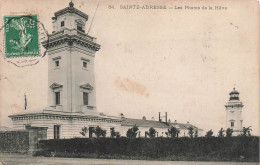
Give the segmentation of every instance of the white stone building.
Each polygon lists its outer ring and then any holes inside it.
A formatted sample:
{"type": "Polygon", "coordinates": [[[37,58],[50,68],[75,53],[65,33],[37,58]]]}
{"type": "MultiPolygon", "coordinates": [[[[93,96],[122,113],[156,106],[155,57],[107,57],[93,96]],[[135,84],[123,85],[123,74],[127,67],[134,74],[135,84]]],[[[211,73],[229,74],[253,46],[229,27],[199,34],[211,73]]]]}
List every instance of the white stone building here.
{"type": "Polygon", "coordinates": [[[9,116],[12,120],[14,129],[24,129],[28,126],[35,127],[47,127],[47,139],[71,138],[83,136],[79,133],[85,125],[88,129],[87,137],[94,137],[93,128],[99,126],[107,132],[107,137],[110,137],[110,129],[113,128],[121,134],[121,136],[125,136],[128,129],[136,124],[139,128],[138,136],[143,137],[145,136],[145,132],[151,127],[155,128],[158,132],[157,136],[166,136],[165,132],[172,126],[176,126],[181,131],[179,135],[187,136],[187,128],[191,126],[192,127],[199,130],[199,135],[202,135],[202,130],[190,124],[173,123],[141,119],[132,119],[105,115],[96,110],[95,82],[94,65],[95,53],[100,49],[100,45],[96,42],[96,38],[92,37],[85,33],[85,25],[88,20],[88,15],[74,8],[74,4],[70,2],[69,7],[56,12],[52,18],[53,30],[48,39],[41,44],[48,50],[48,83],[49,87],[48,94],[48,106],[42,112],[17,114],[9,116]]]}
{"type": "Polygon", "coordinates": [[[235,88],[229,93],[230,97],[229,101],[227,102],[225,106],[226,108],[226,129],[229,128],[233,129],[233,135],[238,135],[242,133],[243,118],[242,117],[242,109],[244,105],[243,104],[240,100],[239,97],[239,93],[235,88]]]}

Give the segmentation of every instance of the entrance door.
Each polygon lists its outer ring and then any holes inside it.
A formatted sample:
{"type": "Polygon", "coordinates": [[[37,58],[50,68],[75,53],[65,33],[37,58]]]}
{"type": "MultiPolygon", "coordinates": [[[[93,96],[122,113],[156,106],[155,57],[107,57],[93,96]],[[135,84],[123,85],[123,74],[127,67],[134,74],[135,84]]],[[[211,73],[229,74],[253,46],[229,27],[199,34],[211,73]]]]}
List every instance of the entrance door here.
{"type": "Polygon", "coordinates": [[[60,139],[60,125],[54,125],[54,139],[60,139]]]}
{"type": "Polygon", "coordinates": [[[92,138],[92,134],[94,133],[94,127],[89,127],[89,138],[92,138]]]}

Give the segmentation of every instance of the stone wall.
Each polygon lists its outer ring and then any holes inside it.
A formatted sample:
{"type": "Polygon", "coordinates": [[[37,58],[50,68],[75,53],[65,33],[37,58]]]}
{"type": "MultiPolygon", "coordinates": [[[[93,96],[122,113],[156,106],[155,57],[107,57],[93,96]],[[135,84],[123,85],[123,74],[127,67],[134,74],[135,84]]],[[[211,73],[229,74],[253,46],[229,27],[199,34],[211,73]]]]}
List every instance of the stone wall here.
{"type": "Polygon", "coordinates": [[[4,131],[0,131],[0,152],[19,153],[26,153],[33,154],[38,148],[38,142],[41,140],[46,140],[47,138],[47,128],[43,127],[32,127],[28,126],[27,128],[26,126],[26,130],[22,130],[4,131]]]}
{"type": "Polygon", "coordinates": [[[3,152],[20,153],[27,153],[29,150],[29,132],[24,130],[25,131],[19,130],[21,131],[6,131],[0,132],[0,151],[3,152]]]}

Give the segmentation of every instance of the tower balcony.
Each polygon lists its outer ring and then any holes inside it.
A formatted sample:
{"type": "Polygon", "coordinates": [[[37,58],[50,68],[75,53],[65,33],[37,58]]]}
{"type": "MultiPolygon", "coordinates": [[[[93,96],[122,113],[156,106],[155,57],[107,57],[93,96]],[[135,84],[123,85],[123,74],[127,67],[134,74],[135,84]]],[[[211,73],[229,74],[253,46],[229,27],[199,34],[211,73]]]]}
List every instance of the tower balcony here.
{"type": "Polygon", "coordinates": [[[85,33],[79,30],[75,29],[73,29],[63,28],[63,29],[57,32],[55,32],[49,35],[48,39],[42,42],[43,46],[47,49],[48,48],[54,47],[61,44],[66,43],[70,45],[73,43],[76,43],[93,50],[96,51],[97,51],[100,49],[100,45],[96,43],[96,38],[94,37],[92,37],[85,33]]]}
{"type": "Polygon", "coordinates": [[[57,32],[55,32],[49,35],[49,40],[51,40],[64,35],[64,34],[71,35],[77,35],[84,38],[86,40],[94,42],[96,41],[96,38],[94,37],[92,37],[85,33],[79,30],[75,29],[73,29],[63,28],[63,29],[57,32]]]}
{"type": "Polygon", "coordinates": [[[234,101],[230,101],[226,103],[225,107],[243,107],[244,106],[242,102],[240,101],[236,101],[232,100],[234,101]]]}

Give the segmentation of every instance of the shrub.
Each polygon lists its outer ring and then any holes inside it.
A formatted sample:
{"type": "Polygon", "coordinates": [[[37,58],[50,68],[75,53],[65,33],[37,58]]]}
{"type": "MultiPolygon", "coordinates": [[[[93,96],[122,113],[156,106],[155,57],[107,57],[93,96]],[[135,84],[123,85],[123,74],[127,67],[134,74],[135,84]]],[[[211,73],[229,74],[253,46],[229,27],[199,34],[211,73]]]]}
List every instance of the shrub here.
{"type": "Polygon", "coordinates": [[[119,132],[116,132],[116,138],[120,138],[121,136],[119,132]]]}
{"type": "Polygon", "coordinates": [[[150,138],[154,138],[157,131],[152,127],[149,129],[148,135],[150,138]]]}
{"type": "Polygon", "coordinates": [[[197,138],[198,136],[198,129],[196,129],[195,132],[194,137],[197,138]]]}
{"type": "Polygon", "coordinates": [[[79,133],[83,136],[86,136],[87,131],[88,133],[88,128],[84,126],[82,129],[83,130],[79,133]]]}
{"type": "Polygon", "coordinates": [[[190,138],[186,137],[176,138],[165,138],[161,137],[157,138],[106,138],[85,138],[63,139],[40,140],[40,143],[42,147],[42,151],[37,153],[37,155],[74,157],[105,158],[143,159],[172,160],[191,160],[200,161],[204,160],[227,161],[240,161],[240,156],[244,157],[244,161],[259,161],[259,137],[237,136],[239,137],[233,137],[227,138],[217,137],[205,138],[207,137],[190,138]]]}
{"type": "Polygon", "coordinates": [[[249,133],[253,130],[250,128],[251,126],[247,127],[243,127],[243,134],[241,135],[246,136],[251,136],[251,133],[249,133]]]}
{"type": "Polygon", "coordinates": [[[233,132],[233,129],[227,128],[226,133],[226,137],[231,137],[233,132]]]}
{"type": "Polygon", "coordinates": [[[194,129],[194,128],[190,126],[188,129],[188,133],[191,139],[192,137],[193,139],[194,129]]]}
{"type": "Polygon", "coordinates": [[[208,137],[213,137],[213,132],[214,131],[210,130],[207,132],[206,133],[205,137],[210,138],[208,137]]]}
{"type": "Polygon", "coordinates": [[[106,130],[103,130],[101,127],[97,126],[94,130],[94,132],[97,138],[98,137],[99,139],[100,136],[105,137],[106,135],[106,130]]]}
{"type": "Polygon", "coordinates": [[[116,135],[115,129],[114,128],[110,128],[110,137],[114,138],[116,135]]]}
{"type": "Polygon", "coordinates": [[[221,128],[218,133],[218,137],[224,137],[224,132],[225,132],[223,128],[221,128]]]}
{"type": "Polygon", "coordinates": [[[137,132],[139,129],[135,124],[132,128],[129,128],[126,134],[127,137],[132,138],[136,138],[137,132]]]}
{"type": "Polygon", "coordinates": [[[178,137],[179,132],[180,132],[177,128],[172,126],[170,129],[168,129],[167,137],[169,134],[172,138],[177,137],[178,137]]]}
{"type": "Polygon", "coordinates": [[[115,131],[116,130],[112,127],[111,129],[110,127],[110,133],[111,131],[110,137],[115,138],[113,137],[119,138],[120,137],[120,133],[115,131]]]}

